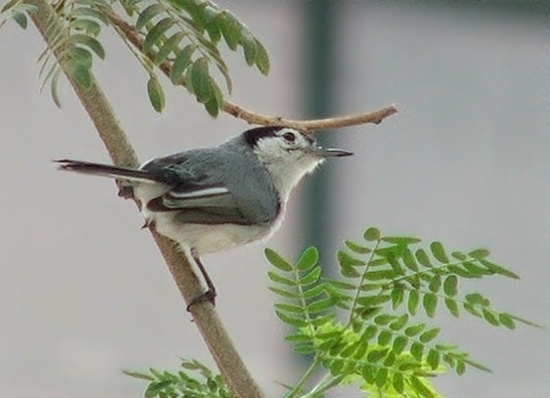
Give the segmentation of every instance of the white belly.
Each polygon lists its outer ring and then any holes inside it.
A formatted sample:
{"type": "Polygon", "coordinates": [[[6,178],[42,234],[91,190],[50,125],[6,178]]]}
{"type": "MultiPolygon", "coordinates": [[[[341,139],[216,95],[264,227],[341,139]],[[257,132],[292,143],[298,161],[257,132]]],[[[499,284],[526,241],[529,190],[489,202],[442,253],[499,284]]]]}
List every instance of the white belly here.
{"type": "Polygon", "coordinates": [[[150,200],[161,195],[167,191],[167,187],[147,184],[140,184],[134,188],[134,195],[141,201],[141,213],[147,222],[154,222],[156,231],[161,234],[177,242],[184,250],[193,249],[198,256],[223,251],[237,247],[256,241],[268,238],[281,224],[284,208],[280,213],[276,220],[271,224],[253,225],[221,224],[217,225],[181,223],[173,220],[178,211],[158,212],[149,211],[144,205],[150,200]]]}

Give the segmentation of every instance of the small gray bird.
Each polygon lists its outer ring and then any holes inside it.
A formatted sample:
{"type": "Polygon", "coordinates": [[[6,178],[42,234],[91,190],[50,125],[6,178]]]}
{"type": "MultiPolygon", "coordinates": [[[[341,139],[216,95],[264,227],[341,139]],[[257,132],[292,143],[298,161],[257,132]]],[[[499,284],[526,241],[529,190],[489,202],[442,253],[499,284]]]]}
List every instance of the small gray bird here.
{"type": "Polygon", "coordinates": [[[150,160],[137,169],[125,168],[102,164],[63,159],[58,161],[60,170],[117,178],[121,187],[120,196],[137,200],[146,226],[177,242],[185,252],[191,255],[204,277],[208,290],[189,305],[208,300],[214,303],[216,289],[200,260],[201,256],[226,250],[268,237],[280,226],[291,190],[306,174],[310,173],[328,157],[350,156],[351,152],[335,149],[325,149],[317,146],[314,138],[296,129],[278,126],[269,126],[250,129],[216,147],[190,150],[150,160]]]}

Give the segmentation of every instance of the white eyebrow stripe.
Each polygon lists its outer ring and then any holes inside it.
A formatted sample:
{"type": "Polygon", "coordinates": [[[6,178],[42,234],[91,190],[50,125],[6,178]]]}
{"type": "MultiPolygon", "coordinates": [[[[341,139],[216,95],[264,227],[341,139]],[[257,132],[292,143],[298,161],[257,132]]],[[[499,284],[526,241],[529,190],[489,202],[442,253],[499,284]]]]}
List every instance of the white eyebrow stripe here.
{"type": "Polygon", "coordinates": [[[167,195],[176,199],[189,199],[205,197],[209,197],[223,195],[230,193],[226,187],[211,187],[190,191],[177,192],[171,191],[167,195]]]}

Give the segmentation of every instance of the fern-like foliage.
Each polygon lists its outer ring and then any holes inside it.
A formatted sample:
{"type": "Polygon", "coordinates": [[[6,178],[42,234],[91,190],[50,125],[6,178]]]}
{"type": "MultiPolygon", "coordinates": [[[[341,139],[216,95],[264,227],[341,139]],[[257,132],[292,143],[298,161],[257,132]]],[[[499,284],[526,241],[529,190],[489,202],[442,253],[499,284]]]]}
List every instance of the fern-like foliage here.
{"type": "Polygon", "coordinates": [[[147,1],[125,0],[123,4],[129,16],[135,18],[135,28],[144,38],[142,47],[138,49],[144,60],[143,64],[150,74],[149,93],[154,106],[156,97],[163,97],[160,85],[151,82],[156,80],[152,67],[167,62],[170,67],[169,78],[174,85],[183,84],[189,90],[211,115],[216,115],[223,104],[223,96],[218,84],[210,74],[209,67],[213,66],[224,79],[227,92],[231,92],[232,84],[228,69],[217,47],[222,38],[230,50],[236,51],[241,47],[246,63],[250,66],[256,66],[261,73],[268,74],[270,66],[267,51],[258,39],[253,36],[246,26],[242,23],[228,10],[220,10],[213,2],[202,0],[163,0],[147,1]]]}
{"type": "Polygon", "coordinates": [[[6,3],[0,9],[0,28],[9,20],[15,21],[22,29],[26,29],[28,25],[28,20],[27,15],[30,13],[36,12],[36,7],[24,3],[23,0],[11,0],[6,3]]]}
{"type": "Polygon", "coordinates": [[[202,398],[230,398],[231,396],[219,374],[215,374],[208,368],[197,360],[182,360],[179,372],[161,371],[151,368],[148,373],[124,371],[128,375],[139,379],[144,380],[148,383],[144,393],[144,398],[181,398],[185,397],[202,398]]]}
{"type": "MultiPolygon", "coordinates": [[[[487,250],[479,249],[468,252],[448,252],[440,242],[433,242],[424,248],[420,239],[409,237],[383,236],[377,228],[370,228],[364,233],[362,242],[346,241],[345,246],[337,255],[341,275],[339,279],[323,278],[317,249],[310,247],[303,252],[295,263],[290,262],[271,249],[265,251],[266,258],[274,267],[267,272],[271,283],[270,290],[276,294],[275,312],[280,320],[291,327],[285,338],[295,352],[312,357],[312,363],[293,387],[289,387],[287,398],[321,398],[334,386],[352,384],[359,387],[370,398],[436,398],[441,397],[429,380],[451,370],[460,376],[470,367],[488,371],[487,367],[471,359],[468,354],[455,345],[439,341],[440,328],[417,320],[420,308],[430,318],[435,318],[439,309],[444,308],[457,318],[463,313],[479,318],[491,325],[514,329],[518,322],[533,326],[537,325],[509,313],[495,309],[487,298],[476,292],[464,293],[460,291],[460,280],[497,276],[518,279],[515,273],[489,260],[487,250]],[[318,369],[324,369],[325,375],[312,387],[310,378],[318,369]]],[[[228,392],[219,375],[215,375],[203,365],[194,361],[183,361],[180,371],[176,373],[151,369],[149,374],[126,372],[130,375],[148,381],[144,398],[229,397],[228,392]]]]}
{"type": "MultiPolygon", "coordinates": [[[[157,67],[161,67],[174,85],[183,85],[205,108],[212,116],[216,116],[224,103],[222,91],[210,69],[217,71],[218,77],[223,79],[227,92],[231,94],[232,86],[230,74],[218,47],[222,39],[231,51],[242,49],[245,62],[250,66],[254,66],[263,74],[267,74],[271,66],[265,46],[229,11],[219,9],[213,2],[204,0],[121,0],[117,2],[106,0],[61,0],[53,5],[58,19],[52,22],[51,27],[47,33],[53,37],[52,43],[39,58],[42,63],[41,73],[45,84],[49,82],[53,99],[58,106],[57,84],[61,70],[65,70],[81,87],[88,88],[91,84],[91,71],[94,56],[105,59],[105,51],[99,37],[103,27],[111,26],[132,52],[147,74],[147,91],[151,104],[156,111],[161,112],[165,104],[164,91],[157,75],[157,67]],[[120,23],[121,19],[116,12],[117,3],[121,5],[129,19],[120,23]]],[[[36,9],[20,0],[11,0],[0,10],[0,27],[7,19],[13,19],[24,29],[27,25],[27,15],[36,9]]]]}
{"type": "Polygon", "coordinates": [[[459,281],[465,279],[475,279],[496,275],[511,278],[518,278],[513,272],[488,260],[488,250],[476,250],[466,253],[455,251],[449,254],[440,242],[432,242],[426,250],[419,239],[408,237],[382,236],[377,228],[370,228],[365,233],[362,242],[345,241],[345,248],[336,253],[342,278],[338,280],[323,278],[316,248],[306,249],[294,265],[270,249],[266,249],[266,257],[275,268],[267,273],[273,284],[270,288],[280,299],[275,305],[276,315],[293,329],[286,337],[296,352],[313,356],[313,363],[305,375],[289,393],[288,397],[318,397],[335,384],[358,383],[360,388],[374,397],[435,397],[439,396],[428,378],[452,369],[461,376],[468,367],[489,370],[456,346],[438,340],[440,329],[414,319],[420,309],[432,319],[442,307],[458,318],[462,312],[484,320],[491,325],[514,329],[517,322],[533,324],[509,313],[495,309],[487,298],[479,293],[461,293],[459,281]],[[311,371],[318,367],[326,368],[328,374],[309,393],[304,390],[311,371]]]}

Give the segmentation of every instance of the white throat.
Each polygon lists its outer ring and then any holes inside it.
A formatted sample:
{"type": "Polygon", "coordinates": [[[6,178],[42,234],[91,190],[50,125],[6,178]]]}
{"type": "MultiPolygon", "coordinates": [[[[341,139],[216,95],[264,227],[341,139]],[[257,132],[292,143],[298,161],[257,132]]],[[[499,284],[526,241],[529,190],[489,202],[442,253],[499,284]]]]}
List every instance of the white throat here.
{"type": "Polygon", "coordinates": [[[275,187],[281,197],[282,202],[285,203],[291,191],[300,181],[304,176],[314,171],[316,167],[323,163],[324,159],[309,154],[300,149],[288,151],[279,147],[277,143],[272,140],[266,139],[258,141],[258,147],[255,152],[259,159],[265,166],[272,176],[275,187]]]}

